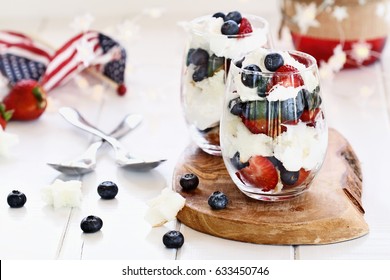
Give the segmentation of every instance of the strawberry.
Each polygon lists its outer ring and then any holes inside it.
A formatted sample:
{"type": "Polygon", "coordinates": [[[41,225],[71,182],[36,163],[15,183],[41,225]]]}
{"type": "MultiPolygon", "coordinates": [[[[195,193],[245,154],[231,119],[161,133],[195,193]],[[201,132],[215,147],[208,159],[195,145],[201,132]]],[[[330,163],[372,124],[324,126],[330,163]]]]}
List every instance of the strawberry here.
{"type": "Polygon", "coordinates": [[[238,34],[245,34],[252,33],[253,31],[251,24],[247,18],[243,17],[241,20],[239,28],[239,30],[238,34]]]}
{"type": "Polygon", "coordinates": [[[253,119],[255,120],[248,119],[243,116],[241,116],[241,120],[251,133],[256,134],[260,134],[260,133],[269,135],[268,134],[268,121],[265,119],[253,119]]]}
{"type": "Polygon", "coordinates": [[[322,112],[320,108],[317,108],[313,110],[304,110],[300,118],[301,120],[309,125],[315,126],[315,122],[320,113],[322,112]]]}
{"type": "Polygon", "coordinates": [[[279,67],[272,77],[271,82],[268,86],[268,91],[274,86],[278,84],[283,86],[284,87],[292,87],[296,88],[301,86],[305,84],[301,76],[296,68],[290,65],[284,65],[280,67],[279,67]]]}
{"type": "Polygon", "coordinates": [[[0,125],[2,126],[3,130],[5,130],[7,123],[11,118],[12,117],[13,111],[12,110],[6,111],[6,108],[4,104],[2,103],[0,103],[0,125]]]}
{"type": "Polygon", "coordinates": [[[307,67],[309,67],[311,63],[311,60],[307,58],[304,56],[298,55],[291,53],[290,54],[291,56],[300,63],[306,66],[307,67]]]}
{"type": "Polygon", "coordinates": [[[4,99],[3,101],[6,107],[7,108],[13,110],[13,114],[12,119],[17,120],[30,120],[37,119],[45,110],[47,105],[46,94],[37,81],[33,80],[22,80],[15,84],[15,85],[4,99]]]}
{"type": "Polygon", "coordinates": [[[244,184],[247,184],[254,187],[260,188],[264,191],[269,191],[275,188],[278,182],[278,174],[276,169],[274,165],[271,160],[266,157],[260,156],[252,156],[249,160],[249,165],[246,167],[236,172],[236,174],[244,184]]]}
{"type": "Polygon", "coordinates": [[[260,134],[258,133],[268,134],[268,101],[250,101],[245,103],[241,103],[239,110],[240,112],[241,119],[245,126],[254,134],[260,134]]]}

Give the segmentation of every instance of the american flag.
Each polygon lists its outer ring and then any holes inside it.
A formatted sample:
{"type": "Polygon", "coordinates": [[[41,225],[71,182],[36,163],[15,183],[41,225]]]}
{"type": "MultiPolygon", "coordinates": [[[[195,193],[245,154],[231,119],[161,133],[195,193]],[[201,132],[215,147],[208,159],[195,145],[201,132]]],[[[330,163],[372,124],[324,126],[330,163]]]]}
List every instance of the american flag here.
{"type": "Polygon", "coordinates": [[[124,79],[126,60],[126,51],[120,44],[104,34],[94,31],[88,31],[77,35],[70,39],[60,48],[55,52],[43,47],[27,36],[19,33],[11,32],[0,32],[0,71],[12,84],[22,79],[32,79],[39,80],[45,90],[49,91],[65,83],[87,68],[92,67],[100,72],[105,76],[118,84],[124,84],[124,79]]]}
{"type": "Polygon", "coordinates": [[[42,80],[42,84],[45,90],[48,91],[66,82],[78,74],[85,69],[92,66],[102,72],[105,76],[119,84],[124,83],[124,76],[126,60],[126,51],[114,40],[107,36],[95,31],[89,31],[80,34],[72,38],[61,47],[54,55],[48,65],[42,80]]]}
{"type": "Polygon", "coordinates": [[[53,52],[40,44],[35,42],[30,38],[20,33],[9,31],[0,31],[0,72],[8,81],[11,85],[23,79],[30,79],[39,80],[45,71],[53,52]]]}

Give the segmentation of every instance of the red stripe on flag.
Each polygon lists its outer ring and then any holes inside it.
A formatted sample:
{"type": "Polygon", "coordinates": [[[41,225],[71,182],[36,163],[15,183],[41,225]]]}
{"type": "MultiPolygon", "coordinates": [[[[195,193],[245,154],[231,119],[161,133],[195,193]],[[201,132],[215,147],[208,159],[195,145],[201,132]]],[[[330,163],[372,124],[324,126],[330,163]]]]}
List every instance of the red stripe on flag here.
{"type": "Polygon", "coordinates": [[[15,44],[8,43],[2,40],[0,40],[0,44],[2,44],[7,48],[17,48],[39,56],[46,57],[44,58],[49,59],[51,58],[50,54],[49,54],[43,50],[38,48],[31,45],[27,45],[19,43],[15,44]]]}
{"type": "Polygon", "coordinates": [[[50,72],[45,73],[45,75],[42,81],[42,84],[44,84],[46,83],[58,73],[61,69],[67,65],[73,60],[77,53],[77,52],[75,49],[72,54],[65,60],[54,69],[50,72]]]}
{"type": "Polygon", "coordinates": [[[80,64],[79,62],[77,65],[76,65],[72,68],[68,70],[69,71],[65,73],[60,80],[56,82],[53,86],[48,89],[45,88],[46,92],[47,91],[58,86],[67,78],[77,70],[80,64]]]}

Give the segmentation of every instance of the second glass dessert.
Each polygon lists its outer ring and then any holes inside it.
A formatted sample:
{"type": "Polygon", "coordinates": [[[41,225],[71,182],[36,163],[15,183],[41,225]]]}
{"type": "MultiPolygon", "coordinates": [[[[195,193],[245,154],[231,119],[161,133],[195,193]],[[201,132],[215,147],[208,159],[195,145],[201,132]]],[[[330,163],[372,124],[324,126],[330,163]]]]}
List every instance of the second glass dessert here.
{"type": "Polygon", "coordinates": [[[270,47],[269,30],[267,21],[260,17],[251,15],[242,15],[236,11],[226,14],[218,13],[195,19],[186,26],[189,37],[186,45],[181,84],[181,101],[185,118],[189,128],[192,139],[202,150],[212,155],[221,155],[219,135],[219,121],[221,116],[225,90],[225,83],[231,60],[242,54],[259,47],[270,47]]]}

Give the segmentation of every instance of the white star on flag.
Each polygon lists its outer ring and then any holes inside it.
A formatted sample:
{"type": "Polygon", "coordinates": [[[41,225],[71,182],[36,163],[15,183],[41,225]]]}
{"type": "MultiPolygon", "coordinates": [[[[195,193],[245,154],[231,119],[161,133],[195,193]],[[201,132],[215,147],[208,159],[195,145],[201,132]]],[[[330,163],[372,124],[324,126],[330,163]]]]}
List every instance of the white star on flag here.
{"type": "Polygon", "coordinates": [[[88,67],[95,58],[96,56],[94,52],[94,43],[92,42],[87,41],[86,39],[82,39],[76,47],[77,53],[76,55],[78,60],[82,62],[85,67],[88,67]]]}
{"type": "Polygon", "coordinates": [[[296,14],[295,15],[292,19],[298,26],[301,32],[301,33],[306,34],[309,28],[312,27],[319,27],[320,23],[316,20],[316,10],[317,12],[316,4],[312,2],[308,5],[297,3],[295,5],[296,14]]]}

